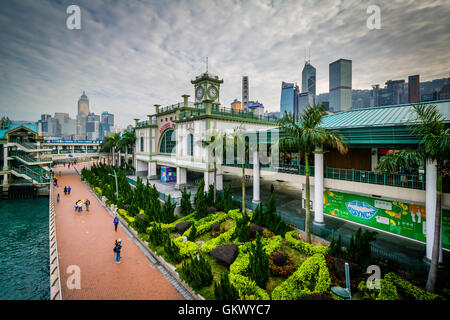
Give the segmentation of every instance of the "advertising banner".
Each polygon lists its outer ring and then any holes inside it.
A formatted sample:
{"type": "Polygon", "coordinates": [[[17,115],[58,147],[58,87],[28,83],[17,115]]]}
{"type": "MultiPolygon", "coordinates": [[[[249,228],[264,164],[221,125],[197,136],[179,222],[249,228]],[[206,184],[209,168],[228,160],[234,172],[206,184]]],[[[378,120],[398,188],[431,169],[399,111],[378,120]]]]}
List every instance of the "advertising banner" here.
{"type": "MultiPolygon", "coordinates": [[[[394,201],[340,192],[329,190],[324,191],[324,213],[360,224],[424,242],[426,241],[426,213],[425,206],[398,201],[394,201]]],[[[450,249],[450,212],[443,209],[442,228],[442,239],[444,248],[450,249]]]]}

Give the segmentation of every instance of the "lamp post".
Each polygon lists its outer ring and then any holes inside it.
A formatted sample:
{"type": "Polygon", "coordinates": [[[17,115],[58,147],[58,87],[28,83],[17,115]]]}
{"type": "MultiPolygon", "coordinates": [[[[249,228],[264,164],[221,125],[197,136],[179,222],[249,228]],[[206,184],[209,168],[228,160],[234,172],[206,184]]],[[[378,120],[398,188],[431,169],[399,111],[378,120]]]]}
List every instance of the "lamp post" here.
{"type": "Polygon", "coordinates": [[[345,264],[345,272],[346,284],[346,288],[343,288],[339,286],[335,286],[331,288],[332,293],[346,300],[351,300],[351,290],[350,285],[349,266],[347,262],[345,264]]]}
{"type": "Polygon", "coordinates": [[[118,201],[118,190],[117,175],[116,170],[114,170],[114,175],[110,174],[108,175],[113,176],[114,176],[115,180],[116,188],[116,198],[118,201]]]}

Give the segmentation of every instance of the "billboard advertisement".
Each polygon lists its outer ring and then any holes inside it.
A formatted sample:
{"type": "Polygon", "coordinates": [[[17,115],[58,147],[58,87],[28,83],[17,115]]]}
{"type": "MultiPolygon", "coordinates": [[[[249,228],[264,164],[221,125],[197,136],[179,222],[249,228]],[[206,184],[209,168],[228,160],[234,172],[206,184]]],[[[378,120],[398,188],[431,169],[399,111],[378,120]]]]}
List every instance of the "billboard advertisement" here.
{"type": "MultiPolygon", "coordinates": [[[[426,241],[426,213],[425,206],[398,201],[387,200],[353,194],[344,193],[331,190],[324,191],[324,213],[329,215],[370,227],[424,242],[426,241]]],[[[443,248],[450,249],[450,212],[443,209],[442,230],[443,248]]]]}

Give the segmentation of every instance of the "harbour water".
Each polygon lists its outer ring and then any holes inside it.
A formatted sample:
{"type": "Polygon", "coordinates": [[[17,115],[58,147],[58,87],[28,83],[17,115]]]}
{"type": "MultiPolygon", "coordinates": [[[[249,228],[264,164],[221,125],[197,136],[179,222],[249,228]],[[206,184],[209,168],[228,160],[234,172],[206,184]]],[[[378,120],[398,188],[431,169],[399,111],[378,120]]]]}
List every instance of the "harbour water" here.
{"type": "Polygon", "coordinates": [[[33,199],[15,200],[0,200],[0,300],[49,300],[49,241],[48,220],[49,216],[48,207],[48,198],[43,197],[33,199]]]}

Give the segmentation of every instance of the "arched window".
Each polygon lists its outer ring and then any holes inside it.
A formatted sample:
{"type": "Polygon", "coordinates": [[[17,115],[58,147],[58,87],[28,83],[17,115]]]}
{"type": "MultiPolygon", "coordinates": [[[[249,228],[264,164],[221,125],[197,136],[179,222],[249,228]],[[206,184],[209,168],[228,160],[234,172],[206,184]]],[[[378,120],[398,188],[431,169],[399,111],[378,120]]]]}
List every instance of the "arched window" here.
{"type": "Polygon", "coordinates": [[[187,151],[189,156],[193,156],[194,150],[193,134],[189,134],[188,137],[188,147],[187,151]]]}
{"type": "Polygon", "coordinates": [[[144,138],[142,137],[140,137],[140,151],[143,152],[144,152],[144,138]]]}
{"type": "Polygon", "coordinates": [[[176,153],[176,142],[175,138],[174,131],[173,129],[170,129],[165,132],[161,138],[160,147],[160,153],[172,153],[172,154],[176,153]]]}

